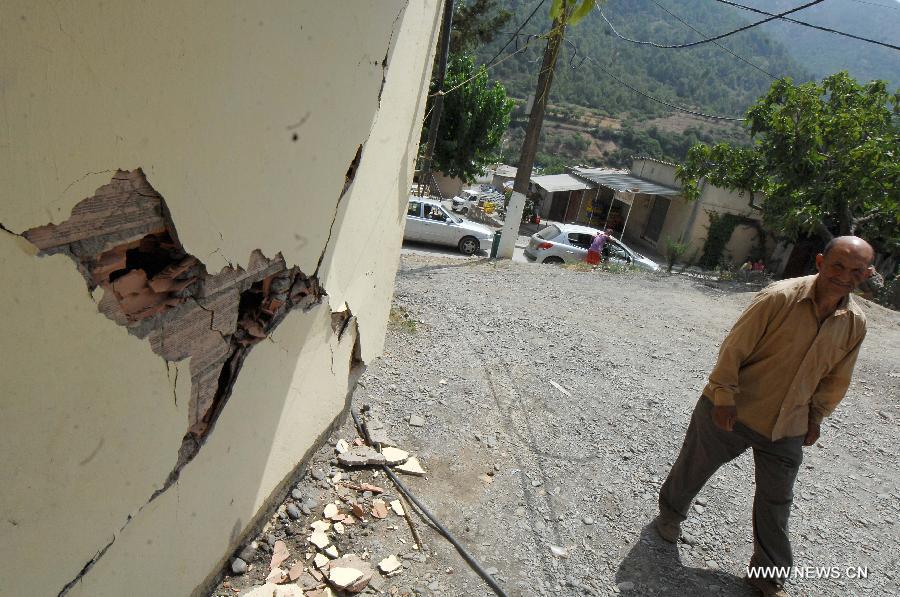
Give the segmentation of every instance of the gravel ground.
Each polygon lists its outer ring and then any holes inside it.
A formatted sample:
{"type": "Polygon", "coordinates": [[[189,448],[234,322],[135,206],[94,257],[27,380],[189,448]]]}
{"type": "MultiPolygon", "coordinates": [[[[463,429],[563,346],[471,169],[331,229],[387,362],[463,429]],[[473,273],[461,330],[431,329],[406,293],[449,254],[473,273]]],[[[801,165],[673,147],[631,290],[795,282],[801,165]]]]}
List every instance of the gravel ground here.
{"type": "MultiPolygon", "coordinates": [[[[752,461],[748,453],[721,469],[700,494],[677,547],[659,539],[649,524],[656,512],[656,496],[681,443],[688,419],[715,359],[718,345],[753,294],[745,288],[717,289],[679,276],[598,272],[569,268],[405,253],[401,263],[384,357],[367,370],[352,400],[382,420],[399,446],[418,456],[429,475],[403,480],[498,580],[509,595],[755,595],[741,581],[751,550],[752,461]],[[424,426],[409,425],[410,414],[424,418],[424,426]]],[[[792,529],[796,566],[835,566],[844,578],[795,580],[789,587],[793,596],[900,595],[900,461],[897,450],[900,414],[900,315],[866,302],[869,330],[848,396],[824,426],[820,443],[807,449],[796,487],[792,529]],[[847,566],[868,568],[867,579],[846,579],[847,566]]],[[[399,595],[472,596],[492,594],[445,540],[416,515],[412,518],[425,546],[417,551],[405,519],[392,513],[383,520],[369,518],[333,538],[340,552],[363,554],[374,564],[394,553],[405,563],[401,574],[387,579],[376,573],[367,593],[399,595]]],[[[257,541],[261,548],[246,552],[251,571],[227,578],[214,595],[231,595],[262,584],[269,571],[268,543],[282,537],[293,556],[305,560],[307,525],[322,516],[324,504],[336,501],[333,474],[379,485],[395,498],[398,491],[375,469],[352,472],[336,464],[334,445],[340,438],[352,443],[356,433],[349,418],[316,456],[295,491],[257,541]],[[304,508],[297,521],[283,511],[288,505],[304,508]]],[[[373,496],[351,491],[350,498],[370,507],[373,496]]]]}

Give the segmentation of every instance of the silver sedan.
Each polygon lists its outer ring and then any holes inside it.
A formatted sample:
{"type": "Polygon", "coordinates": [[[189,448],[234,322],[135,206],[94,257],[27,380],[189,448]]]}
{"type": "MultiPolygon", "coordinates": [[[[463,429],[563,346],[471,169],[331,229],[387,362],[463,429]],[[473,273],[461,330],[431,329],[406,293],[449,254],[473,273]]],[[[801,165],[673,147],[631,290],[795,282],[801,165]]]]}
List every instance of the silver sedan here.
{"type": "MultiPolygon", "coordinates": [[[[598,230],[584,226],[568,224],[551,224],[533,235],[523,254],[530,262],[547,263],[575,263],[585,261],[590,245],[598,230]]],[[[607,243],[609,262],[619,265],[631,266],[650,271],[658,271],[660,266],[648,258],[633,250],[612,236],[607,243]]]]}

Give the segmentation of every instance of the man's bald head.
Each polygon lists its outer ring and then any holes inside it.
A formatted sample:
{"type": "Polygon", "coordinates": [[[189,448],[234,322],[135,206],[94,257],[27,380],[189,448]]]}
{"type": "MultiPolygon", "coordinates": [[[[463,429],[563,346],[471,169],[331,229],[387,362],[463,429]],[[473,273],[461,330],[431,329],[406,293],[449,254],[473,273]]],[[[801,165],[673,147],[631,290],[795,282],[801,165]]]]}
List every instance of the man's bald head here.
{"type": "Polygon", "coordinates": [[[816,264],[819,274],[817,285],[818,294],[827,299],[838,300],[845,296],[872,275],[873,271],[872,265],[875,255],[874,250],[868,242],[856,236],[842,236],[831,239],[821,254],[816,256],[816,264]]]}
{"type": "Polygon", "coordinates": [[[832,238],[826,245],[822,252],[823,257],[827,257],[832,250],[837,248],[843,252],[847,252],[856,257],[865,259],[869,265],[874,261],[875,253],[873,247],[865,240],[857,236],[847,235],[832,238]]]}

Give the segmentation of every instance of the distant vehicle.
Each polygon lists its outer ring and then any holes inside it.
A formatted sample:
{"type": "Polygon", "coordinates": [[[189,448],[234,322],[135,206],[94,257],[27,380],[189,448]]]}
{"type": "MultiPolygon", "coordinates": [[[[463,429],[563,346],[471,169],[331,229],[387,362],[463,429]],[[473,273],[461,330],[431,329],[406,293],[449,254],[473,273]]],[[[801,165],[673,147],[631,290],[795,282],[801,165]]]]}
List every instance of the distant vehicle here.
{"type": "MultiPolygon", "coordinates": [[[[551,224],[533,235],[524,252],[526,259],[533,262],[555,264],[584,262],[590,245],[598,230],[584,226],[568,224],[551,224]]],[[[609,263],[631,266],[649,271],[658,271],[660,266],[648,258],[633,250],[612,236],[607,242],[609,263]]]]}
{"type": "Polygon", "coordinates": [[[473,255],[480,250],[489,251],[494,237],[494,230],[487,226],[466,220],[447,211],[439,201],[417,197],[410,197],[408,205],[404,235],[405,240],[437,244],[457,247],[459,251],[466,255],[473,255]]]}
{"type": "Polygon", "coordinates": [[[451,210],[458,213],[466,214],[471,207],[475,205],[480,207],[484,207],[486,203],[492,203],[496,206],[503,204],[504,196],[499,192],[492,190],[486,190],[482,189],[468,189],[464,190],[458,195],[452,198],[451,203],[452,205],[451,210]]]}

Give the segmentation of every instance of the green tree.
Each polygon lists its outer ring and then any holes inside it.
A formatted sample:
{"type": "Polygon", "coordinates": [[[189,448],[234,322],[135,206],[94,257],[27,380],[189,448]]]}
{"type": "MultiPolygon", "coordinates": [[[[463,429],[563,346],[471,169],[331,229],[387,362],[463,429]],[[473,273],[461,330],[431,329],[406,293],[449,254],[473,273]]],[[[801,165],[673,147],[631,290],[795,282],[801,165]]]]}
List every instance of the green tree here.
{"type": "MultiPolygon", "coordinates": [[[[504,133],[509,125],[510,115],[514,102],[508,98],[504,87],[498,82],[490,83],[485,66],[476,67],[472,55],[450,55],[445,83],[446,92],[434,155],[434,168],[450,176],[471,180],[497,159],[504,133]]],[[[421,142],[423,147],[428,137],[428,121],[422,132],[421,142]]],[[[434,81],[430,92],[435,92],[434,81]]]]}
{"type": "Polygon", "coordinates": [[[838,234],[857,234],[865,237],[881,251],[895,252],[900,245],[900,92],[889,93],[883,80],[860,85],[844,71],[825,78],[820,85],[813,83],[795,85],[788,79],[780,79],[748,110],[746,125],[753,140],[751,147],[739,147],[723,143],[711,147],[704,144],[692,146],[685,163],[676,171],[688,198],[699,197],[699,182],[702,177],[715,186],[764,195],[763,214],[766,226],[795,240],[800,233],[817,234],[825,241],[838,234]]]}
{"type": "Polygon", "coordinates": [[[499,31],[512,19],[513,13],[503,8],[498,7],[499,0],[459,0],[455,6],[451,31],[450,46],[450,51],[455,54],[471,51],[477,47],[491,42],[499,31]]]}

